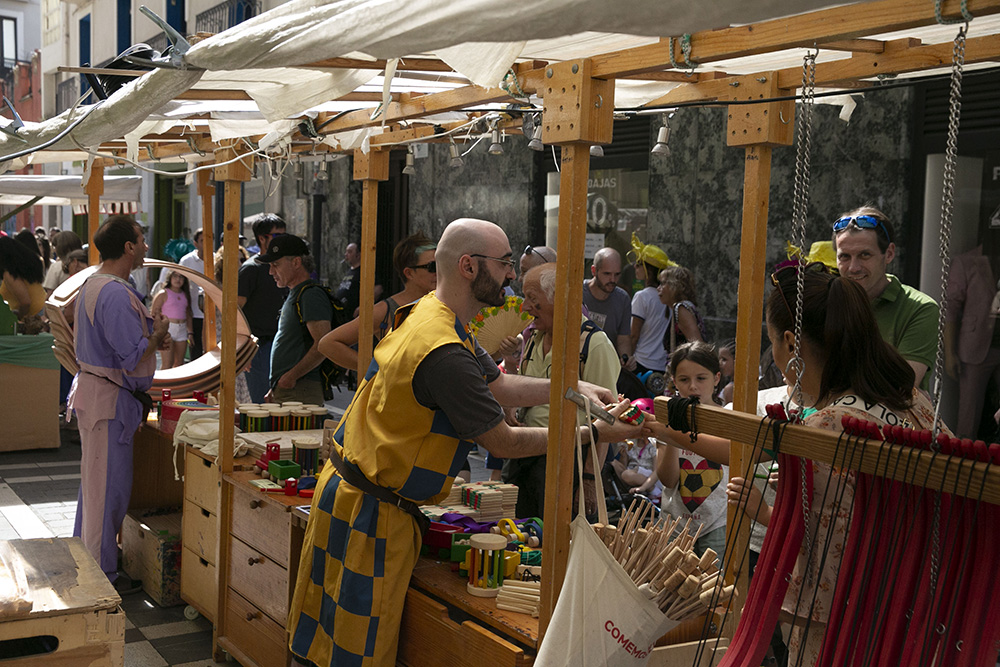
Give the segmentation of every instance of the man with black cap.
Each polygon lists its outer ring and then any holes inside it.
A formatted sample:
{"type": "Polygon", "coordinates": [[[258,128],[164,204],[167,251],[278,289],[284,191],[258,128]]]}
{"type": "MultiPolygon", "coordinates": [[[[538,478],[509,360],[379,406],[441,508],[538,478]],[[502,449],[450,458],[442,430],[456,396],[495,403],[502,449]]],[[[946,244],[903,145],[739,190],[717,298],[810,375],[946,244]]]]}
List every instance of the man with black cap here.
{"type": "Polygon", "coordinates": [[[277,331],[271,348],[270,389],[266,398],[275,402],[298,401],[322,405],[324,401],[324,392],[318,368],[324,358],[317,348],[318,341],[330,331],[333,308],[327,289],[309,277],[315,267],[306,242],[294,235],[284,235],[273,238],[266,252],[259,256],[259,261],[269,265],[269,271],[279,288],[288,288],[289,292],[281,309],[277,331]]]}

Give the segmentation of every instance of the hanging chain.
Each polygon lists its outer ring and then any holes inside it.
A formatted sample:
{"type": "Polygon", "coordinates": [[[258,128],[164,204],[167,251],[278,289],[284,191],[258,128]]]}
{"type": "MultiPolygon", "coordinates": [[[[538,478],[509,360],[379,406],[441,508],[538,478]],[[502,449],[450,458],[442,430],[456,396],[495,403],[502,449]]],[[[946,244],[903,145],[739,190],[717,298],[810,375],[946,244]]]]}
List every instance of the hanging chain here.
{"type": "Polygon", "coordinates": [[[802,98],[797,120],[797,147],[792,214],[792,231],[793,241],[800,248],[797,280],[796,309],[794,315],[794,355],[786,369],[786,375],[794,368],[796,379],[791,396],[800,407],[804,404],[801,393],[801,378],[804,368],[804,362],[801,356],[802,322],[804,271],[806,264],[806,221],[809,197],[812,118],[815,94],[815,53],[807,53],[803,61],[802,98]]]}
{"type": "MultiPolygon", "coordinates": [[[[961,104],[961,90],[965,53],[966,37],[969,26],[967,22],[959,31],[954,40],[949,106],[949,117],[944,168],[944,178],[939,238],[941,266],[940,283],[941,294],[938,327],[938,341],[935,361],[934,412],[933,438],[931,444],[934,451],[938,451],[937,437],[941,429],[941,422],[939,418],[943,380],[944,332],[947,313],[947,302],[945,298],[950,267],[950,241],[954,204],[955,177],[961,104]]],[[[940,566],[940,523],[941,501],[939,492],[934,494],[933,508],[930,583],[931,593],[935,595],[940,566]]]]}
{"type": "MultiPolygon", "coordinates": [[[[799,111],[797,126],[797,146],[793,204],[792,209],[792,236],[800,251],[798,261],[796,301],[796,309],[794,315],[794,355],[786,368],[786,377],[794,368],[796,379],[791,395],[800,408],[804,405],[801,384],[804,362],[801,355],[801,342],[803,334],[803,295],[806,261],[806,223],[809,195],[812,116],[815,93],[815,67],[816,53],[807,53],[803,61],[802,100],[799,111]]],[[[814,543],[811,527],[811,501],[808,491],[806,458],[801,458],[800,463],[804,532],[804,540],[807,554],[805,579],[811,586],[813,579],[813,569],[811,565],[814,543]]]]}

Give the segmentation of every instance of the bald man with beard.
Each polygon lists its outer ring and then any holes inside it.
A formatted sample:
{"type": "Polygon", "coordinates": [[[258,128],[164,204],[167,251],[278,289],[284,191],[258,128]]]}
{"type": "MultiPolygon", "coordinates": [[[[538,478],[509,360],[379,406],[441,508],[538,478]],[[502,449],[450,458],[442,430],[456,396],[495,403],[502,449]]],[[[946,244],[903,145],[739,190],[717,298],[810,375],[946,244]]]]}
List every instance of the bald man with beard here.
{"type": "MultiPolygon", "coordinates": [[[[420,549],[425,520],[417,506],[439,502],[449,494],[453,480],[474,443],[501,457],[516,458],[546,453],[547,428],[511,428],[504,420],[501,406],[533,406],[549,401],[549,380],[501,374],[496,365],[469,334],[467,325],[483,307],[504,304],[504,289],[516,275],[508,239],[501,228],[485,220],[458,219],[447,226],[436,251],[438,290],[397,311],[395,328],[376,347],[373,360],[351,404],[337,428],[330,460],[319,476],[307,526],[297,582],[288,620],[291,652],[314,665],[395,665],[399,626],[407,585],[420,549]]],[[[638,428],[619,422],[612,426],[602,423],[597,431],[598,442],[612,442],[638,435],[638,428]]],[[[609,390],[580,382],[580,391],[604,403],[614,400],[609,390]]],[[[591,441],[591,427],[580,427],[584,442],[591,441]]]]}

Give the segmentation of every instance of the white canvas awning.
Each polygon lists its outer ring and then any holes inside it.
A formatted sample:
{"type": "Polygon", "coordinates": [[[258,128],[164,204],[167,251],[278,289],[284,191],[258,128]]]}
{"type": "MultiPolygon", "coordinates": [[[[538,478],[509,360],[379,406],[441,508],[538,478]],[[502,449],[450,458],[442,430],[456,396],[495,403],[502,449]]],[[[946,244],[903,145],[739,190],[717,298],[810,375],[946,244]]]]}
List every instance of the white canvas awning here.
{"type": "MultiPolygon", "coordinates": [[[[1,175],[0,180],[0,205],[9,206],[19,206],[30,202],[37,197],[42,197],[34,204],[59,206],[72,205],[79,207],[88,205],[88,195],[83,191],[82,176],[78,175],[1,175]]],[[[135,208],[140,198],[141,176],[106,176],[104,180],[104,191],[100,198],[103,209],[109,212],[128,212],[135,208]]]]}

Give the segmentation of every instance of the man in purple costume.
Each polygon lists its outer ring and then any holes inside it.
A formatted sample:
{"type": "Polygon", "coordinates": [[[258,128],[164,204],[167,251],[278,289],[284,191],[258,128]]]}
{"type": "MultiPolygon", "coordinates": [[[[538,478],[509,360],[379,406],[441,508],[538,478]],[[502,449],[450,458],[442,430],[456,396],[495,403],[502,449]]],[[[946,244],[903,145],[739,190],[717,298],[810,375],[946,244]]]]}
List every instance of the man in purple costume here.
{"type": "Polygon", "coordinates": [[[133,469],[133,438],[143,418],[143,405],[137,395],[150,389],[156,365],[156,351],[167,332],[169,322],[161,316],[153,320],[129,278],[130,272],[142,266],[147,249],[141,228],[131,216],[116,215],[110,217],[95,233],[93,242],[100,253],[102,262],[81,288],[75,303],[76,356],[80,368],[70,393],[69,404],[77,413],[82,450],[81,487],[74,531],[113,583],[117,578],[118,536],[130,499],[133,469]]]}

